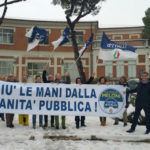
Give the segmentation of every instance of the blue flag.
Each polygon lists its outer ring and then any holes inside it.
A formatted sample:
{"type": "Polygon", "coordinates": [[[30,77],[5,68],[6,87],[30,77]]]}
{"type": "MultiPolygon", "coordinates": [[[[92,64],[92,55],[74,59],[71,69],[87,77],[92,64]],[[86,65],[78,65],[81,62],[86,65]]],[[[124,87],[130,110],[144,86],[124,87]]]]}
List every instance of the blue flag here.
{"type": "Polygon", "coordinates": [[[26,33],[26,37],[30,38],[29,39],[29,41],[27,51],[29,51],[35,47],[40,43],[38,42],[44,43],[46,40],[48,33],[46,30],[42,28],[37,28],[39,27],[35,26],[33,27],[26,33]]]}
{"type": "Polygon", "coordinates": [[[101,48],[99,52],[99,59],[106,60],[106,61],[109,60],[107,61],[114,60],[123,60],[132,59],[136,59],[138,55],[135,52],[137,48],[133,47],[134,46],[124,45],[118,44],[112,41],[108,38],[104,32],[103,33],[101,44],[101,48]]]}
{"type": "Polygon", "coordinates": [[[93,40],[93,38],[94,34],[92,32],[90,37],[86,42],[86,43],[79,51],[79,58],[82,56],[88,47],[89,46],[90,46],[93,40]]]}
{"type": "Polygon", "coordinates": [[[101,48],[106,49],[114,49],[118,48],[116,49],[126,50],[130,51],[135,52],[137,48],[127,45],[123,45],[117,44],[109,39],[108,38],[105,33],[104,31],[103,33],[101,45],[101,48]]]}
{"type": "Polygon", "coordinates": [[[59,46],[60,46],[68,42],[69,42],[69,40],[70,28],[68,27],[66,27],[64,31],[63,32],[63,33],[58,40],[52,42],[53,46],[54,46],[54,50],[59,46]]]}

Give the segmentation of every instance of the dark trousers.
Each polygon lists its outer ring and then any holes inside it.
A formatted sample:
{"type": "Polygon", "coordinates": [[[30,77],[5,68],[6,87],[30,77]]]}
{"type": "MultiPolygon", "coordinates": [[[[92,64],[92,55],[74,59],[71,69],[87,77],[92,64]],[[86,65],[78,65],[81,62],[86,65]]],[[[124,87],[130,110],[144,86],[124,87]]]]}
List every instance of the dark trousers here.
{"type": "Polygon", "coordinates": [[[135,130],[136,126],[137,125],[139,116],[142,109],[144,110],[146,119],[146,126],[147,130],[150,130],[150,107],[146,106],[142,107],[143,106],[137,106],[136,105],[135,110],[133,121],[131,128],[131,129],[135,130]]]}
{"type": "MultiPolygon", "coordinates": [[[[61,119],[62,123],[61,121],[62,127],[62,128],[65,127],[66,121],[66,117],[65,116],[61,116],[61,119]]],[[[58,127],[59,129],[59,116],[55,116],[55,123],[56,129],[58,127]]]]}
{"type": "MultiPolygon", "coordinates": [[[[79,126],[80,118],[80,116],[75,116],[75,121],[77,126],[79,126]]],[[[85,116],[81,116],[81,126],[84,126],[85,124],[85,116]]]]}
{"type": "Polygon", "coordinates": [[[13,124],[14,114],[6,114],[6,125],[8,126],[12,126],[13,124]]]}
{"type": "Polygon", "coordinates": [[[1,120],[5,121],[3,120],[5,120],[4,115],[4,113],[0,113],[1,120]]]}
{"type": "MultiPolygon", "coordinates": [[[[49,125],[48,124],[48,115],[44,115],[44,118],[45,124],[49,125]]],[[[51,116],[51,125],[54,125],[54,116],[51,116]]]]}
{"type": "MultiPolygon", "coordinates": [[[[43,115],[39,115],[39,126],[41,127],[43,124],[43,115]]],[[[36,115],[32,115],[32,124],[35,125],[36,125],[36,115]]]]}

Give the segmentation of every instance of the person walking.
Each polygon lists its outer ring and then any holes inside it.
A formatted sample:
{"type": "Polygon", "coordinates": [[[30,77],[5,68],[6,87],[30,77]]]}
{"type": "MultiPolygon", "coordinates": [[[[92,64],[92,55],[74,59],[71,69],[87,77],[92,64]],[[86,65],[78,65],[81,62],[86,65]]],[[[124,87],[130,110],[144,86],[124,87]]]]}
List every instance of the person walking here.
{"type": "Polygon", "coordinates": [[[136,88],[132,90],[128,89],[127,89],[126,93],[128,94],[130,93],[134,93],[136,92],[137,94],[135,102],[135,111],[133,119],[133,122],[130,129],[126,131],[129,133],[130,133],[134,132],[137,125],[139,116],[142,109],[144,110],[146,119],[146,130],[145,134],[149,134],[150,132],[150,83],[148,79],[148,75],[150,75],[146,72],[143,72],[141,75],[141,80],[138,84],[136,88]]]}

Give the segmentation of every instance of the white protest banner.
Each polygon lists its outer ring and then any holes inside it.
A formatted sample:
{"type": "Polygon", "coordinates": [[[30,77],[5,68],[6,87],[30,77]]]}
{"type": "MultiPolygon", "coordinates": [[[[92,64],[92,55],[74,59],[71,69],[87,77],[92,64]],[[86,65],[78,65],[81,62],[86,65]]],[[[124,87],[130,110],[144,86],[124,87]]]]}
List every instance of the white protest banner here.
{"type": "Polygon", "coordinates": [[[102,116],[117,117],[121,116],[125,109],[125,91],[127,89],[122,86],[118,85],[88,85],[82,84],[84,85],[72,84],[61,84],[39,83],[25,83],[27,84],[20,83],[6,82],[0,81],[0,112],[7,113],[31,114],[42,114],[59,115],[90,116],[102,116]]]}

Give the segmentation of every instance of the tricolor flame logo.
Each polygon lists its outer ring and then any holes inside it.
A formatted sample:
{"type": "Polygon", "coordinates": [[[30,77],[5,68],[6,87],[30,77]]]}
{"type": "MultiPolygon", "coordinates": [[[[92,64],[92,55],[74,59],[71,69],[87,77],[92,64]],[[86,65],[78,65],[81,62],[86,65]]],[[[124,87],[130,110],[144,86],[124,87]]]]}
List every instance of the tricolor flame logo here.
{"type": "Polygon", "coordinates": [[[109,110],[109,113],[113,113],[113,109],[111,107],[109,110]]]}
{"type": "Polygon", "coordinates": [[[119,58],[120,54],[118,50],[115,50],[114,54],[113,55],[114,58],[119,58]]]}

